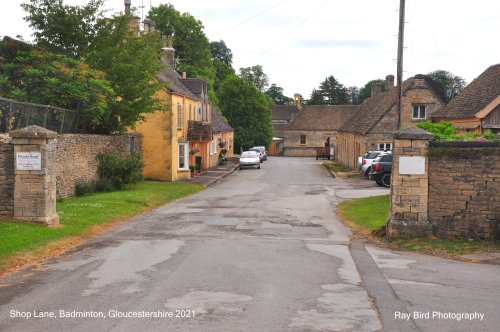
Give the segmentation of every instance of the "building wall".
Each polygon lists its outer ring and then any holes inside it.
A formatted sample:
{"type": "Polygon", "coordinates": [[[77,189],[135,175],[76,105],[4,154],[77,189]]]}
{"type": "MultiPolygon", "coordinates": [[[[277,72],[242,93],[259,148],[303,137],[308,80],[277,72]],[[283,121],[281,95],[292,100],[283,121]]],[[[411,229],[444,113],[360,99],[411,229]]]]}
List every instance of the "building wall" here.
{"type": "Polygon", "coordinates": [[[429,218],[432,224],[434,234],[439,237],[450,238],[482,238],[500,241],[500,144],[476,142],[454,142],[450,143],[432,144],[429,150],[429,218]]]}
{"type": "Polygon", "coordinates": [[[357,158],[363,155],[366,149],[365,144],[365,136],[358,134],[343,132],[339,132],[337,139],[336,146],[336,160],[340,163],[354,170],[358,170],[358,162],[357,158]]]}
{"type": "Polygon", "coordinates": [[[14,210],[14,152],[13,145],[6,141],[0,141],[0,216],[5,216],[12,217],[14,210]]]}
{"type": "Polygon", "coordinates": [[[293,156],[297,157],[302,156],[316,156],[316,147],[324,147],[327,140],[330,136],[330,146],[335,146],[335,142],[337,138],[336,132],[332,131],[323,131],[291,130],[287,130],[283,132],[284,139],[283,156],[293,156]],[[300,136],[305,134],[306,138],[306,144],[300,144],[300,136]]]}
{"type": "MultiPolygon", "coordinates": [[[[443,101],[435,95],[432,89],[427,86],[424,79],[414,79],[416,85],[404,93],[402,104],[402,109],[401,124],[402,128],[407,128],[410,124],[414,124],[423,121],[429,121],[433,113],[445,106],[443,101]],[[423,104],[427,105],[427,118],[423,120],[418,120],[412,119],[413,109],[413,105],[417,104],[423,104]]],[[[396,115],[396,107],[391,110],[392,117],[396,115]]]]}
{"type": "Polygon", "coordinates": [[[141,152],[141,136],[117,135],[118,136],[104,135],[70,134],[62,134],[57,137],[56,174],[56,186],[57,196],[61,198],[73,196],[75,192],[75,184],[79,182],[87,183],[98,180],[97,170],[98,162],[96,157],[100,153],[116,153],[125,156],[130,155],[131,152],[141,152]]]}

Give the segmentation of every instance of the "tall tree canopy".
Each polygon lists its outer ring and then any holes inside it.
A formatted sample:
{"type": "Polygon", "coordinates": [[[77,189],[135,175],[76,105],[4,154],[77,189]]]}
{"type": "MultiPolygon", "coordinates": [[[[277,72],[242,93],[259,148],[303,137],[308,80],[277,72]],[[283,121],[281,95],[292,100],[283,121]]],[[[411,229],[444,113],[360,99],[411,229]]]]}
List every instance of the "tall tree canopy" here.
{"type": "Polygon", "coordinates": [[[211,85],[214,83],[215,73],[212,62],[212,54],[209,41],[203,31],[204,27],[201,21],[198,20],[189,13],[181,13],[174,8],[171,4],[164,4],[152,8],[147,16],[154,21],[157,29],[160,33],[173,39],[173,45],[176,55],[179,59],[179,70],[186,71],[189,77],[200,77],[206,79],[211,85]]]}
{"type": "Polygon", "coordinates": [[[271,114],[266,97],[251,83],[234,75],[227,78],[221,85],[219,91],[220,105],[222,110],[222,114],[226,117],[229,123],[235,130],[235,142],[236,152],[240,147],[247,149],[253,146],[269,146],[272,140],[273,134],[273,129],[271,123],[271,114]]]}
{"type": "Polygon", "coordinates": [[[465,80],[461,77],[454,74],[448,71],[442,70],[437,70],[430,73],[426,75],[428,76],[441,85],[444,90],[445,95],[446,99],[445,102],[448,102],[457,95],[464,89],[467,84],[465,80]]]}
{"type": "Polygon", "coordinates": [[[381,86],[381,91],[385,91],[385,80],[381,79],[373,79],[375,80],[371,80],[368,82],[360,89],[357,102],[358,104],[362,104],[365,100],[371,97],[371,93],[372,85],[377,84],[381,86]]]}
{"type": "Polygon", "coordinates": [[[75,58],[79,58],[87,54],[97,35],[102,28],[105,19],[104,15],[105,11],[101,8],[106,0],[90,0],[85,6],[76,6],[64,5],[63,0],[30,0],[20,6],[27,12],[26,20],[34,31],[35,42],[40,46],[49,51],[56,53],[61,53],[75,58]]]}
{"type": "Polygon", "coordinates": [[[232,60],[233,56],[232,52],[227,46],[223,40],[219,40],[221,41],[215,41],[210,43],[210,47],[212,55],[212,59],[215,61],[219,61],[224,63],[225,64],[229,67],[233,66],[232,65],[232,60]]]}
{"type": "Polygon", "coordinates": [[[337,81],[333,75],[330,75],[320,84],[319,89],[314,89],[309,100],[308,100],[307,104],[312,105],[342,105],[349,104],[349,97],[348,92],[346,87],[337,81]]]}
{"type": "Polygon", "coordinates": [[[294,100],[291,98],[284,95],[284,90],[283,88],[276,85],[277,84],[272,84],[266,92],[265,90],[265,94],[272,99],[272,102],[276,105],[293,105],[294,100]]]}
{"type": "Polygon", "coordinates": [[[265,74],[261,65],[256,65],[251,67],[240,68],[240,72],[239,76],[243,79],[253,84],[259,91],[264,92],[269,84],[269,80],[266,74],[265,74]]]}

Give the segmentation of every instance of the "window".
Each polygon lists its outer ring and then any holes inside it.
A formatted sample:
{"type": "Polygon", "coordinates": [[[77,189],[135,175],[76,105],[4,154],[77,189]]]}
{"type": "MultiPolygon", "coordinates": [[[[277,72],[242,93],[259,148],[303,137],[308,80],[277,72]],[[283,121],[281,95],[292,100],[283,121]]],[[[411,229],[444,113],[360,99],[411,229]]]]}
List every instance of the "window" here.
{"type": "Polygon", "coordinates": [[[387,151],[392,150],[392,143],[379,143],[378,146],[378,150],[387,151]]]}
{"type": "Polygon", "coordinates": [[[426,119],[426,105],[414,105],[413,108],[413,114],[412,119],[426,119]]]}
{"type": "Polygon", "coordinates": [[[189,108],[189,120],[192,120],[192,106],[190,103],[189,108]]]}
{"type": "Polygon", "coordinates": [[[179,143],[179,156],[178,169],[181,170],[188,170],[189,168],[189,164],[188,166],[189,160],[189,150],[188,152],[189,143],[179,143]]]}
{"type": "Polygon", "coordinates": [[[183,125],[183,105],[179,103],[177,105],[177,127],[178,129],[182,129],[183,125]]]}
{"type": "Polygon", "coordinates": [[[301,145],[305,145],[306,143],[306,135],[300,135],[300,143],[301,145]]]}

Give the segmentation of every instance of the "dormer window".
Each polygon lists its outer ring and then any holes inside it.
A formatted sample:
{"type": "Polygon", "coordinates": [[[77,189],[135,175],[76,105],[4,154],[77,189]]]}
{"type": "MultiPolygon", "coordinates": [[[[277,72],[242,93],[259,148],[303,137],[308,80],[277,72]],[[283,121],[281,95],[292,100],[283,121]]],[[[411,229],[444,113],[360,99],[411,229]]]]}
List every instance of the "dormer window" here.
{"type": "Polygon", "coordinates": [[[423,120],[427,118],[427,114],[426,105],[414,105],[413,108],[413,112],[412,119],[417,120],[423,120]]]}

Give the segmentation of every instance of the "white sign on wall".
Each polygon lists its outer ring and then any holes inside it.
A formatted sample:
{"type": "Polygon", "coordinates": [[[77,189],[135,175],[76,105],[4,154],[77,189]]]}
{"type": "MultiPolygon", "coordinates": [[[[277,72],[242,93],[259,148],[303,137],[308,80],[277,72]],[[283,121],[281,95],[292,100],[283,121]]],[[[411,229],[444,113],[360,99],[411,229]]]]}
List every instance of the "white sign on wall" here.
{"type": "Polygon", "coordinates": [[[41,153],[39,152],[19,152],[17,153],[16,154],[16,169],[19,170],[35,170],[33,171],[41,170],[41,153]]]}
{"type": "Polygon", "coordinates": [[[414,157],[405,157],[401,156],[400,158],[399,156],[399,174],[408,175],[424,175],[425,173],[425,157],[416,156],[414,157]]]}

